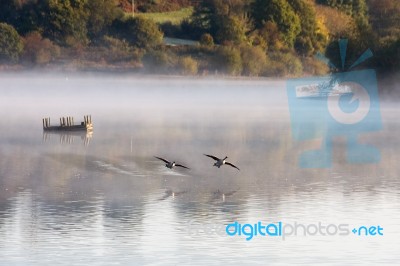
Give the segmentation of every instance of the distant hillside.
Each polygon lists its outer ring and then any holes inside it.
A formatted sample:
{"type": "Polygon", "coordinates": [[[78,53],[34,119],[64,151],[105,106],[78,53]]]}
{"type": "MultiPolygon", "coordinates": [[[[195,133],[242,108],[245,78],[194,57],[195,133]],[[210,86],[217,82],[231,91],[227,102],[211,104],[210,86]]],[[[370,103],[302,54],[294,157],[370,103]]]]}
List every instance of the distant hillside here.
{"type": "Polygon", "coordinates": [[[400,0],[195,0],[134,0],[136,16],[132,16],[132,0],[45,0],[0,0],[0,68],[26,69],[31,68],[53,68],[84,70],[89,69],[135,71],[151,73],[194,75],[228,75],[288,77],[319,75],[342,70],[329,67],[314,56],[321,52],[336,66],[341,66],[338,39],[348,39],[345,70],[366,50],[370,48],[374,56],[358,67],[375,68],[381,76],[400,72],[400,0]]]}

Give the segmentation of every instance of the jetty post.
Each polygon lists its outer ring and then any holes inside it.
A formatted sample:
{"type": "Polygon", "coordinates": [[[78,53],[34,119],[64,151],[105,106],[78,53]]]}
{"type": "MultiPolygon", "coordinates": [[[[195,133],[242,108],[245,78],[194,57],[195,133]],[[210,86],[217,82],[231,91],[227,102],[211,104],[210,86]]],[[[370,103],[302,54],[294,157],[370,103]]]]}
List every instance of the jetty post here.
{"type": "Polygon", "coordinates": [[[43,121],[43,128],[47,128],[50,127],[50,118],[44,118],[43,121]]]}
{"type": "Polygon", "coordinates": [[[42,118],[42,125],[44,130],[49,131],[80,131],[84,130],[89,131],[93,130],[92,118],[91,115],[85,115],[84,117],[84,121],[79,123],[76,125],[74,121],[74,117],[70,116],[60,117],[59,120],[60,125],[51,126],[51,122],[50,117],[44,118],[42,118]]]}

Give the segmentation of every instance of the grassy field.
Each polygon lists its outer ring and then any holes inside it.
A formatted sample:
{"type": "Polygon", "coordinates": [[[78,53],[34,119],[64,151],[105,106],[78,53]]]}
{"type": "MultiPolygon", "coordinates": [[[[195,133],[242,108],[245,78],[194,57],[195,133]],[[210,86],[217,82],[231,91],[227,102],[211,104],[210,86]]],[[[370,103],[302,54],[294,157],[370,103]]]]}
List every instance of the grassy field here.
{"type": "Polygon", "coordinates": [[[183,20],[188,18],[192,15],[193,11],[192,7],[188,8],[184,8],[180,10],[176,11],[169,12],[153,13],[139,13],[136,15],[141,16],[154,20],[157,23],[161,24],[166,22],[170,22],[174,25],[179,25],[183,20]]]}

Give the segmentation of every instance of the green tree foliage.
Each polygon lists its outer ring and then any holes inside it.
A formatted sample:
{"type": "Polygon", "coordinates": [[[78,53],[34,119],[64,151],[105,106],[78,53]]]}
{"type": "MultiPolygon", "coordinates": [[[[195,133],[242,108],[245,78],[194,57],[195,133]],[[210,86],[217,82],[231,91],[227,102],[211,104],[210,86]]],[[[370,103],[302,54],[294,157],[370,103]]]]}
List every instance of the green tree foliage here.
{"type": "Polygon", "coordinates": [[[32,0],[21,1],[17,0],[0,0],[0,21],[6,22],[14,27],[20,34],[24,34],[31,31],[38,29],[39,25],[39,19],[42,8],[46,5],[45,1],[41,1],[39,2],[32,0]]]}
{"type": "Polygon", "coordinates": [[[47,37],[62,45],[71,45],[78,42],[84,45],[88,43],[88,37],[93,40],[101,37],[107,33],[108,28],[115,19],[123,16],[122,10],[118,6],[118,0],[65,0],[61,1],[55,0],[45,0],[41,1],[31,0],[0,0],[0,20],[5,21],[10,21],[21,34],[25,34],[29,32],[36,31],[42,32],[47,37]],[[10,2],[7,4],[2,4],[2,2],[10,2]]]}
{"type": "Polygon", "coordinates": [[[263,73],[268,76],[300,76],[303,72],[303,67],[301,62],[294,54],[290,53],[275,52],[270,54],[268,62],[266,67],[263,73]]]}
{"type": "Polygon", "coordinates": [[[216,33],[216,40],[220,43],[224,44],[225,43],[234,44],[238,45],[246,41],[246,27],[244,22],[237,17],[233,16],[232,17],[228,16],[221,16],[218,21],[218,29],[216,33]]]}
{"type": "Polygon", "coordinates": [[[186,75],[196,75],[198,72],[198,64],[196,60],[189,56],[187,56],[179,58],[178,63],[178,69],[179,69],[181,74],[186,75]]]}
{"type": "Polygon", "coordinates": [[[153,48],[162,44],[163,38],[163,34],[160,30],[156,23],[153,20],[147,19],[139,16],[135,18],[131,17],[122,20],[118,20],[113,23],[113,31],[115,35],[121,39],[125,40],[132,45],[139,48],[149,49],[153,48]]]}
{"type": "Polygon", "coordinates": [[[376,45],[374,48],[375,57],[372,59],[373,65],[377,67],[380,72],[399,72],[400,70],[400,1],[396,0],[369,0],[369,17],[371,26],[377,37],[376,45]]]}
{"type": "Polygon", "coordinates": [[[325,36],[318,26],[316,14],[314,7],[311,3],[303,0],[288,0],[293,9],[300,18],[301,30],[296,38],[295,43],[295,48],[298,53],[302,55],[309,56],[314,54],[318,51],[322,51],[326,44],[327,44],[328,36],[325,36]]]}
{"type": "Polygon", "coordinates": [[[143,64],[146,70],[150,71],[152,73],[171,73],[171,71],[176,65],[178,60],[175,54],[172,53],[168,51],[158,50],[150,50],[144,55],[143,60],[143,64]]]}
{"type": "Polygon", "coordinates": [[[352,15],[358,17],[362,20],[366,20],[362,23],[368,23],[367,21],[368,11],[368,7],[366,1],[367,0],[353,0],[352,3],[352,15]]]}
{"type": "Polygon", "coordinates": [[[263,39],[259,42],[271,51],[277,51],[283,48],[284,47],[284,43],[282,39],[282,35],[281,35],[277,25],[276,23],[271,21],[266,21],[262,27],[256,30],[256,35],[261,37],[259,38],[263,39]]]}
{"type": "Polygon", "coordinates": [[[249,42],[252,46],[259,47],[266,51],[268,48],[268,46],[266,40],[259,35],[257,31],[250,33],[249,37],[249,42]]]}
{"type": "Polygon", "coordinates": [[[85,8],[86,0],[66,0],[62,1],[54,0],[46,0],[47,4],[42,11],[41,25],[43,29],[44,36],[53,40],[59,44],[72,46],[78,43],[85,45],[88,43],[87,32],[87,20],[89,15],[87,9],[85,8]]]}
{"type": "Polygon", "coordinates": [[[206,1],[201,1],[194,11],[192,19],[192,27],[198,34],[197,39],[204,33],[210,33],[217,42],[222,43],[226,41],[230,43],[240,43],[246,39],[246,33],[248,26],[248,21],[246,20],[245,13],[249,5],[249,1],[245,1],[233,0],[229,1],[219,0],[204,0],[206,1]]]}
{"type": "Polygon", "coordinates": [[[106,62],[110,63],[114,63],[135,60],[139,60],[141,56],[135,48],[130,45],[127,41],[115,38],[105,35],[102,41],[102,48],[103,58],[106,62]]]}
{"type": "Polygon", "coordinates": [[[250,76],[259,76],[263,71],[267,63],[267,58],[266,54],[262,48],[258,46],[255,47],[251,46],[242,46],[240,49],[243,71],[241,72],[245,75],[250,76]]]}
{"type": "Polygon", "coordinates": [[[289,47],[293,47],[297,36],[301,30],[300,18],[295,12],[292,7],[287,0],[255,0],[252,6],[251,14],[255,24],[256,28],[262,28],[266,22],[271,22],[276,24],[279,30],[281,37],[285,44],[289,47]]]}
{"type": "Polygon", "coordinates": [[[106,34],[107,30],[111,25],[114,20],[118,18],[122,18],[123,14],[121,9],[118,6],[118,0],[89,0],[87,3],[86,8],[88,12],[88,17],[87,26],[89,37],[93,39],[99,38],[106,34]]]}
{"type": "Polygon", "coordinates": [[[369,0],[369,5],[370,23],[372,24],[373,30],[377,33],[379,37],[397,39],[400,35],[400,1],[396,0],[369,0]]]}
{"type": "Polygon", "coordinates": [[[374,49],[375,55],[373,59],[373,65],[377,67],[382,72],[395,72],[400,73],[400,5],[400,1],[396,0],[369,0],[368,2],[370,6],[369,10],[370,12],[370,20],[373,31],[378,35],[377,47],[374,49]]]}
{"type": "MultiPolygon", "coordinates": [[[[141,12],[162,12],[179,10],[179,9],[190,6],[193,2],[190,0],[135,0],[135,10],[141,12]]],[[[131,12],[132,10],[132,0],[119,0],[119,1],[126,12],[131,12]]]]}
{"type": "Polygon", "coordinates": [[[400,37],[396,40],[391,40],[389,39],[384,42],[380,43],[379,49],[376,50],[375,55],[372,59],[374,66],[381,72],[393,72],[398,75],[400,72],[400,37]]]}
{"type": "Polygon", "coordinates": [[[0,61],[17,62],[23,50],[23,43],[18,33],[11,25],[4,23],[0,23],[0,61]]]}
{"type": "Polygon", "coordinates": [[[317,3],[325,5],[339,9],[345,12],[349,15],[356,17],[364,17],[367,15],[368,9],[367,5],[366,0],[316,0],[317,3]]]}
{"type": "Polygon", "coordinates": [[[326,75],[328,72],[329,74],[329,66],[325,63],[318,59],[314,57],[303,57],[302,60],[303,70],[304,74],[309,75],[315,76],[319,76],[326,75]]]}
{"type": "Polygon", "coordinates": [[[198,34],[200,36],[205,33],[209,33],[213,36],[215,36],[217,30],[217,26],[216,21],[218,14],[213,0],[204,0],[196,7],[192,16],[192,23],[191,23],[193,28],[198,34]]]}
{"type": "Polygon", "coordinates": [[[311,57],[318,51],[326,51],[326,55],[337,65],[341,65],[337,40],[344,37],[349,40],[346,64],[351,64],[368,48],[372,49],[375,57],[362,65],[393,71],[399,71],[400,15],[400,0],[207,0],[201,1],[179,0],[135,0],[136,11],[142,12],[176,10],[189,6],[194,8],[193,16],[178,25],[164,24],[163,31],[167,34],[184,38],[200,39],[201,46],[196,48],[166,47],[161,45],[163,34],[154,22],[146,20],[139,14],[133,18],[122,14],[121,7],[127,12],[131,12],[131,0],[0,0],[0,21],[2,25],[1,52],[0,56],[2,61],[16,62],[21,54],[22,44],[18,35],[24,36],[24,46],[23,61],[41,65],[52,61],[60,50],[58,45],[62,46],[63,58],[88,58],[106,63],[119,63],[140,66],[142,55],[146,53],[143,63],[160,72],[169,73],[171,68],[176,69],[182,73],[194,74],[199,67],[207,73],[207,68],[234,75],[284,75],[295,76],[304,71],[310,74],[318,74],[321,67],[311,57]],[[214,41],[224,46],[214,46],[214,41]],[[163,50],[155,52],[155,48],[163,50]]]}
{"type": "Polygon", "coordinates": [[[242,65],[242,61],[241,57],[240,50],[234,47],[224,46],[222,46],[217,49],[216,54],[214,58],[214,64],[217,68],[217,70],[230,75],[239,75],[241,74],[243,69],[242,65]]]}

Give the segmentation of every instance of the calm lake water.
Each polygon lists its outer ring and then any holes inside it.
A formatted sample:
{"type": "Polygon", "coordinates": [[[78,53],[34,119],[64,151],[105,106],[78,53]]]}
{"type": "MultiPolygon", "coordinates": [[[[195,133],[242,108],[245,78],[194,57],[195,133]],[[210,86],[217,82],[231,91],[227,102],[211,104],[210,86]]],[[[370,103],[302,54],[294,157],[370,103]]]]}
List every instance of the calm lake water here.
{"type": "Polygon", "coordinates": [[[397,265],[400,258],[400,165],[397,158],[400,153],[400,110],[395,105],[383,102],[381,107],[383,130],[360,136],[360,141],[374,145],[381,151],[381,162],[373,164],[350,164],[346,162],[346,138],[334,138],[332,167],[325,169],[300,169],[297,158],[301,152],[320,145],[318,140],[300,144],[292,139],[285,81],[262,80],[218,80],[136,77],[41,75],[0,75],[0,265],[217,265],[221,264],[298,265],[322,264],[331,265],[397,265]],[[224,226],[236,221],[243,224],[262,222],[268,223],[332,225],[347,224],[349,230],[363,226],[381,226],[384,235],[360,235],[350,232],[346,235],[305,235],[300,233],[296,236],[255,236],[248,242],[243,235],[229,236],[223,232],[224,226]],[[43,134],[42,118],[50,116],[54,125],[60,116],[72,116],[81,122],[86,114],[92,115],[94,130],[91,135],[43,134]],[[225,165],[218,170],[204,153],[222,157],[226,155],[241,171],[225,165]],[[174,160],[192,169],[167,169],[155,156],[174,160]]]}

